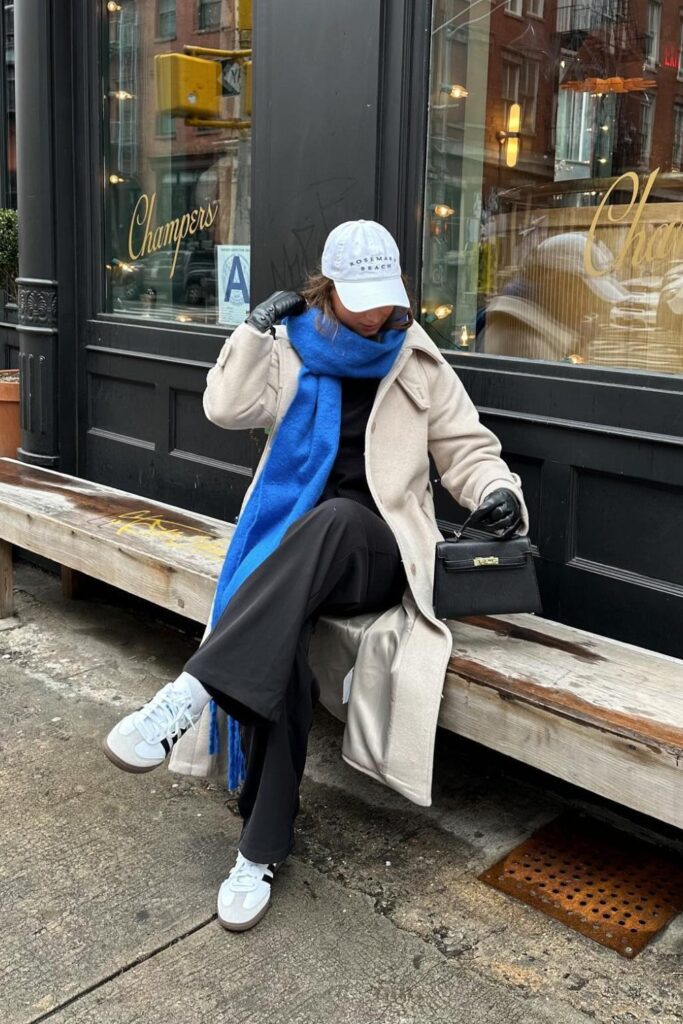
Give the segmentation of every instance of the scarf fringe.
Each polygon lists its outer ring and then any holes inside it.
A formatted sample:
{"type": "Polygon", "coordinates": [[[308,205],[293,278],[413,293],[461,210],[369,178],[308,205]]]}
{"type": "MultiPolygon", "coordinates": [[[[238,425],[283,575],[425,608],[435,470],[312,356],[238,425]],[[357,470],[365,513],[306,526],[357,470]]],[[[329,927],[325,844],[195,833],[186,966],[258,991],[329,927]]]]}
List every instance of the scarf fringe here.
{"type": "MultiPolygon", "coordinates": [[[[227,743],[226,780],[228,789],[234,791],[241,785],[246,776],[246,763],[242,747],[239,723],[229,715],[227,721],[227,743]]],[[[218,721],[217,706],[214,700],[210,700],[209,755],[216,756],[220,753],[221,738],[218,721]]]]}
{"type": "Polygon", "coordinates": [[[210,700],[210,716],[209,739],[209,755],[216,756],[220,751],[220,736],[217,712],[217,706],[214,700],[210,700]]]}
{"type": "Polygon", "coordinates": [[[228,720],[228,748],[227,781],[228,789],[233,790],[237,789],[245,779],[246,773],[246,764],[241,742],[239,723],[229,715],[228,720]]]}

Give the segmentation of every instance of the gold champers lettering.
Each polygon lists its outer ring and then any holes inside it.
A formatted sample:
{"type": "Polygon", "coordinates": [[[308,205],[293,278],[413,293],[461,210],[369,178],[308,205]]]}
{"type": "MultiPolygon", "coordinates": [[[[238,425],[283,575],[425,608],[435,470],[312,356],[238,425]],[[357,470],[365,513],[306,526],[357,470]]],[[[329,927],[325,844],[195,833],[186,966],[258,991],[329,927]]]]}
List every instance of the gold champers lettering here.
{"type": "Polygon", "coordinates": [[[219,200],[211,202],[206,207],[202,206],[158,226],[154,226],[154,214],[156,203],[156,191],[150,195],[143,193],[136,203],[129,226],[128,249],[130,259],[134,261],[175,243],[175,249],[169,277],[173,277],[181,244],[186,236],[195,234],[199,230],[209,229],[213,224],[217,215],[219,200]]]}
{"type": "MultiPolygon", "coordinates": [[[[640,222],[659,172],[658,168],[650,173],[639,197],[640,181],[639,175],[632,171],[626,172],[613,182],[606,192],[597,208],[590,227],[584,248],[584,269],[590,277],[597,277],[620,270],[627,263],[636,268],[656,260],[671,260],[683,258],[683,222],[672,218],[656,226],[640,222]],[[611,266],[596,267],[593,262],[594,244],[596,240],[596,231],[606,224],[628,226],[628,231],[613,259],[611,266]],[[614,206],[608,205],[611,195],[616,191],[628,190],[630,186],[631,197],[627,203],[614,206]]],[[[672,212],[679,204],[671,203],[672,212]]]]}

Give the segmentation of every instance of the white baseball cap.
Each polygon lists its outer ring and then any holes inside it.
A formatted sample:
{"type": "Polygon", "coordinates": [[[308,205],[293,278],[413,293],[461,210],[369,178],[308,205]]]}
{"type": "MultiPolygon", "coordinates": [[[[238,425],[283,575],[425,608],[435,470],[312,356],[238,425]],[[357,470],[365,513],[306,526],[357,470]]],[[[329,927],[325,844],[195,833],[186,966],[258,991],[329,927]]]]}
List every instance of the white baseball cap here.
{"type": "Polygon", "coordinates": [[[322,274],[333,281],[342,304],[353,313],[384,306],[395,306],[407,309],[411,305],[401,277],[400,256],[395,240],[383,226],[373,221],[357,220],[343,223],[334,228],[326,240],[322,256],[322,274]]]}
{"type": "Polygon", "coordinates": [[[608,247],[601,241],[592,242],[587,234],[578,231],[562,233],[548,238],[542,242],[531,256],[529,263],[546,270],[564,272],[581,280],[601,301],[617,303],[627,297],[626,289],[618,282],[612,273],[614,257],[608,247]],[[585,256],[587,247],[594,273],[589,275],[585,263],[585,256]]]}

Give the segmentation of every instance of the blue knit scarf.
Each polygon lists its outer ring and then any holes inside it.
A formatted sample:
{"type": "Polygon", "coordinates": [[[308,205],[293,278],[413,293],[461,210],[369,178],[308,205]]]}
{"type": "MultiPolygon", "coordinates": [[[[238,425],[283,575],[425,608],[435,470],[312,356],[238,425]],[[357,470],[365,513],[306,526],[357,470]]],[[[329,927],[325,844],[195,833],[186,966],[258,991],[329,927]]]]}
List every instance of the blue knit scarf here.
{"type": "MultiPolygon", "coordinates": [[[[405,338],[405,331],[388,330],[381,333],[378,341],[367,339],[342,325],[325,323],[319,310],[309,309],[300,316],[287,318],[285,322],[290,342],[302,361],[296,393],[275,434],[267,461],[260,472],[246,506],[242,509],[218,579],[211,615],[211,630],[234,594],[251,573],[276,550],[289,527],[318,503],[338,451],[341,416],[341,377],[382,378],[391,369],[405,338]]],[[[228,787],[234,790],[245,777],[238,722],[228,718],[228,787]]],[[[218,754],[220,744],[215,703],[211,700],[210,754],[218,754]]]]}

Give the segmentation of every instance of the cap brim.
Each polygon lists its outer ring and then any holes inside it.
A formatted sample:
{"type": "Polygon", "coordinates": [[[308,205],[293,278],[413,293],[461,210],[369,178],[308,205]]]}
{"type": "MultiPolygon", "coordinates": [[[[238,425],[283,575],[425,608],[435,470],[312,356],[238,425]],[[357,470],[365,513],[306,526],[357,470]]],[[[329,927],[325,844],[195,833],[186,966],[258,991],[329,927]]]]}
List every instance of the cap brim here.
{"type": "Polygon", "coordinates": [[[617,303],[623,301],[627,296],[628,292],[616,282],[607,277],[597,277],[589,276],[584,273],[582,278],[592,292],[603,301],[617,303]]]}
{"type": "Polygon", "coordinates": [[[408,309],[411,305],[401,277],[387,279],[352,282],[335,282],[335,288],[343,305],[350,311],[356,313],[384,306],[392,306],[408,309]]]}

